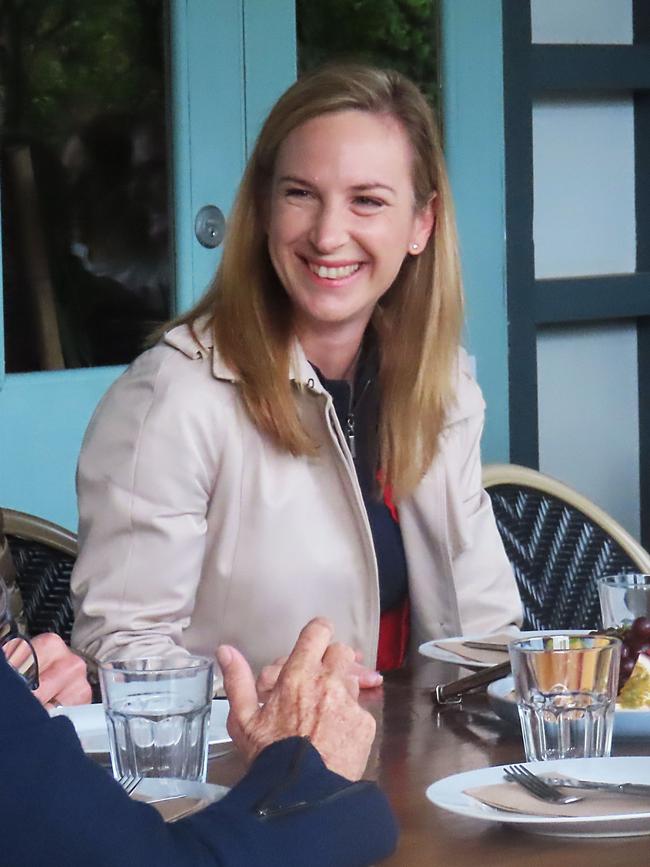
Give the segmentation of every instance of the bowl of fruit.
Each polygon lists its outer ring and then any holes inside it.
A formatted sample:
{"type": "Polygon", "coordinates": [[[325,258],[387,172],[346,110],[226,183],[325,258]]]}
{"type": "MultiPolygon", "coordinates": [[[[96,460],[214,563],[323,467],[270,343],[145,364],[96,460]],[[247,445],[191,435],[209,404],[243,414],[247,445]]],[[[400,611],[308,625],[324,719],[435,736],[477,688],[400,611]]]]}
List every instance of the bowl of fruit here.
{"type": "MultiPolygon", "coordinates": [[[[627,624],[602,630],[602,633],[620,638],[622,643],[619,679],[619,688],[614,719],[614,738],[629,737],[650,737],[650,618],[642,616],[627,624]]],[[[507,677],[489,684],[487,690],[488,700],[493,710],[503,719],[519,725],[519,718],[514,688],[513,677],[507,677]]]]}

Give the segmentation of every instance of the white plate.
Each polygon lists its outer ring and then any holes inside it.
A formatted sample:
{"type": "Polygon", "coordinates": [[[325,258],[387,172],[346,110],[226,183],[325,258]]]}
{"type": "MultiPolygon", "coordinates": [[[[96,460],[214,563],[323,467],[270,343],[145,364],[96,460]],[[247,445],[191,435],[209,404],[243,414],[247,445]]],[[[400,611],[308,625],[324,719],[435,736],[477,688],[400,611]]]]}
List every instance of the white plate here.
{"type": "MultiPolygon", "coordinates": [[[[444,648],[446,644],[470,641],[486,641],[491,636],[483,634],[466,635],[426,642],[420,645],[418,649],[421,654],[432,659],[472,668],[481,668],[488,667],[493,663],[487,663],[472,660],[444,648]]],[[[524,631],[512,634],[512,640],[542,636],[558,635],[588,635],[588,630],[543,630],[541,631],[524,631]]],[[[504,653],[504,662],[506,658],[504,653]]]]}
{"type": "Polygon", "coordinates": [[[207,800],[211,802],[219,800],[230,790],[226,787],[208,783],[165,778],[145,778],[138,784],[136,792],[138,800],[151,801],[156,801],[181,797],[188,797],[207,800]]]}
{"type": "MultiPolygon", "coordinates": [[[[646,738],[650,737],[650,709],[627,709],[617,707],[614,719],[614,737],[646,738]]],[[[514,687],[513,677],[507,677],[490,684],[487,688],[488,700],[493,710],[503,719],[519,726],[519,716],[513,691],[514,687]]]]}
{"type": "MultiPolygon", "coordinates": [[[[91,754],[108,752],[108,736],[104,710],[102,704],[89,704],[84,705],[55,708],[49,712],[51,716],[66,716],[72,721],[84,751],[91,754]]],[[[226,721],[229,710],[229,702],[225,700],[213,700],[209,731],[209,743],[213,744],[231,741],[226,729],[226,721]]]]}
{"type": "MultiPolygon", "coordinates": [[[[601,837],[650,835],[650,812],[639,814],[626,814],[617,816],[557,817],[538,816],[505,812],[485,805],[464,793],[465,789],[503,782],[503,765],[463,773],[444,778],[432,784],[426,791],[427,798],[438,807],[472,818],[511,825],[523,830],[546,835],[576,837],[601,837]]],[[[650,778],[650,757],[620,757],[610,758],[575,759],[526,763],[533,772],[556,771],[583,779],[613,782],[632,782],[647,783],[650,778]]]]}

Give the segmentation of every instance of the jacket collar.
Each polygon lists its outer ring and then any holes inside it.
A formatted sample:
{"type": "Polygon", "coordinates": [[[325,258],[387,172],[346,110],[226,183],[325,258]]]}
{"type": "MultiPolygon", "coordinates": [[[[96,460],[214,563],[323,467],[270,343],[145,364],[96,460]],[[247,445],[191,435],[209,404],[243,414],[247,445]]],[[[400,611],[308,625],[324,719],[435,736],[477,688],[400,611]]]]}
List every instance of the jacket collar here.
{"type": "MultiPolygon", "coordinates": [[[[167,344],[180,351],[189,358],[197,360],[202,358],[211,359],[212,374],[217,379],[237,383],[240,379],[239,374],[226,364],[215,347],[213,331],[208,324],[208,317],[200,317],[194,324],[193,330],[186,324],[180,325],[165,333],[163,340],[167,344]]],[[[320,393],[325,392],[314,369],[307,359],[299,341],[294,339],[290,355],[290,379],[300,385],[305,386],[320,393]]]]}
{"type": "MultiPolygon", "coordinates": [[[[212,374],[216,379],[231,382],[238,382],[240,378],[236,371],[227,366],[214,346],[213,334],[207,323],[208,317],[201,317],[195,322],[193,331],[185,324],[173,328],[164,335],[164,342],[180,351],[191,359],[211,359],[212,374]]],[[[484,408],[483,398],[472,376],[470,363],[465,350],[461,349],[459,354],[457,370],[456,400],[449,406],[444,426],[448,427],[475,413],[482,412],[484,408]]],[[[307,359],[297,338],[292,344],[290,366],[290,379],[299,385],[321,394],[326,392],[314,369],[307,359]]]]}

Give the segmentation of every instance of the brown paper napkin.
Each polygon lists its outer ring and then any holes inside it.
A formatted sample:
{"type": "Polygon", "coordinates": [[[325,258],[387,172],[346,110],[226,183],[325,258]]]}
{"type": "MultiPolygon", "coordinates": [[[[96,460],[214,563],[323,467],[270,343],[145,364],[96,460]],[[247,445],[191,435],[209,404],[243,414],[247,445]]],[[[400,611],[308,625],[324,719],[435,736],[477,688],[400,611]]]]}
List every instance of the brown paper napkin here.
{"type": "Polygon", "coordinates": [[[586,817],[646,813],[650,813],[650,798],[589,790],[565,789],[563,791],[570,794],[581,794],[585,799],[576,803],[565,805],[551,804],[535,798],[515,783],[504,782],[465,790],[464,793],[489,806],[509,812],[521,813],[538,816],[582,818],[586,817]]]}
{"type": "MultiPolygon", "coordinates": [[[[508,660],[508,652],[500,650],[484,650],[466,647],[462,641],[446,641],[434,642],[435,646],[460,656],[470,661],[481,663],[488,665],[495,665],[508,660]]],[[[517,636],[506,632],[480,638],[481,643],[500,645],[509,644],[507,643],[517,636]]]]}
{"type": "Polygon", "coordinates": [[[212,802],[208,799],[199,799],[187,797],[182,797],[177,799],[155,803],[152,804],[162,816],[165,821],[171,823],[190,815],[202,809],[212,802]]]}
{"type": "Polygon", "coordinates": [[[151,799],[145,796],[140,796],[135,792],[132,799],[148,803],[156,809],[166,822],[174,822],[199,810],[207,806],[211,801],[208,799],[201,799],[192,797],[184,796],[157,801],[151,799]]]}

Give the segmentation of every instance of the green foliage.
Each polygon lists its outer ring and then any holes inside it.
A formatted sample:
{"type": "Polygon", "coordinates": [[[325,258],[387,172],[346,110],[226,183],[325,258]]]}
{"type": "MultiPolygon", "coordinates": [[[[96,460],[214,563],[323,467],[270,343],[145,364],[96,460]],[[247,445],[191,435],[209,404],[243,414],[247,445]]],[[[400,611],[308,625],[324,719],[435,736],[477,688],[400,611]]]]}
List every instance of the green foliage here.
{"type": "Polygon", "coordinates": [[[331,60],[349,60],[398,69],[407,75],[419,85],[435,106],[438,101],[438,52],[439,0],[296,0],[299,66],[301,71],[306,71],[331,60]]]}
{"type": "Polygon", "coordinates": [[[98,111],[143,111],[161,103],[163,87],[160,28],[163,3],[157,0],[9,0],[3,0],[0,18],[4,45],[10,48],[0,56],[5,106],[5,128],[20,133],[37,131],[40,137],[55,143],[75,124],[81,125],[98,111]]]}

